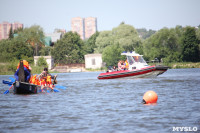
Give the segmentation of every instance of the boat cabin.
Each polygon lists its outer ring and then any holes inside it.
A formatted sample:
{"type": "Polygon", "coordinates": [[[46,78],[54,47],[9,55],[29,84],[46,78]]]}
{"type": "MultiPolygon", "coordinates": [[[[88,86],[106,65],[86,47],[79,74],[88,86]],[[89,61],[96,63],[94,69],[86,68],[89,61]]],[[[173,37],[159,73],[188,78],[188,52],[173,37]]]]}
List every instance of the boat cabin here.
{"type": "Polygon", "coordinates": [[[128,63],[129,63],[129,70],[138,69],[139,69],[149,66],[143,58],[142,56],[144,56],[137,53],[134,51],[132,52],[124,52],[120,54],[122,55],[126,55],[128,63]]]}

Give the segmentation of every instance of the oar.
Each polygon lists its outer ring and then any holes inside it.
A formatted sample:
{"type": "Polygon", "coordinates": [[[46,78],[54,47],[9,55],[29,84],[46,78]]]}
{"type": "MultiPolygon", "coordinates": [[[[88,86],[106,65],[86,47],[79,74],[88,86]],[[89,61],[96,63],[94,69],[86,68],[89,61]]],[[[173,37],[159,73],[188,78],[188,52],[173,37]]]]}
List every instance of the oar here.
{"type": "Polygon", "coordinates": [[[12,85],[9,89],[8,91],[7,89],[4,93],[4,94],[8,94],[11,88],[14,86],[12,85]]]}
{"type": "Polygon", "coordinates": [[[3,80],[3,82],[2,80],[3,84],[13,85],[12,84],[14,83],[12,82],[11,82],[3,80]]]}
{"type": "Polygon", "coordinates": [[[57,91],[54,87],[53,91],[56,92],[60,92],[58,89],[57,91]]]}
{"type": "Polygon", "coordinates": [[[51,88],[54,92],[60,92],[60,91],[56,89],[49,86],[47,87],[51,88]]]}
{"type": "Polygon", "coordinates": [[[10,77],[8,78],[12,81],[10,82],[15,82],[15,79],[12,77],[10,77]]]}
{"type": "Polygon", "coordinates": [[[59,85],[55,85],[56,88],[60,89],[64,89],[65,91],[66,87],[59,85]]]}

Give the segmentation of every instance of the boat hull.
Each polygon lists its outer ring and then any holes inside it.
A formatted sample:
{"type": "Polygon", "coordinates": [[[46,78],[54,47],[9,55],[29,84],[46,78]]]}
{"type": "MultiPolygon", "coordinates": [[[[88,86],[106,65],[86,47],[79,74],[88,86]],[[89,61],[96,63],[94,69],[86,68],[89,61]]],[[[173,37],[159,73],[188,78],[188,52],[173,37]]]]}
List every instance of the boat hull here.
{"type": "Polygon", "coordinates": [[[41,86],[36,85],[24,82],[22,82],[16,81],[16,83],[15,81],[13,85],[14,87],[14,93],[17,94],[36,94],[40,92],[41,92],[41,86]]]}
{"type": "Polygon", "coordinates": [[[162,66],[148,66],[150,67],[146,67],[141,69],[128,70],[116,71],[112,72],[102,73],[98,76],[98,79],[108,79],[123,78],[142,78],[151,77],[155,77],[165,72],[166,70],[167,72],[168,67],[162,66]]]}

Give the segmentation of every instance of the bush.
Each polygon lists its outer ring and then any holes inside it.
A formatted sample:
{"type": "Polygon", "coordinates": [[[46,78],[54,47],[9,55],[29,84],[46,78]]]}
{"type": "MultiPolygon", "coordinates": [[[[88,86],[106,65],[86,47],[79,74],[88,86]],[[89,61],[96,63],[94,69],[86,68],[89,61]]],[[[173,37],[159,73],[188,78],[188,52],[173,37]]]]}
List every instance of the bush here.
{"type": "Polygon", "coordinates": [[[37,62],[37,66],[42,67],[48,67],[48,65],[44,57],[40,57],[37,62]]]}

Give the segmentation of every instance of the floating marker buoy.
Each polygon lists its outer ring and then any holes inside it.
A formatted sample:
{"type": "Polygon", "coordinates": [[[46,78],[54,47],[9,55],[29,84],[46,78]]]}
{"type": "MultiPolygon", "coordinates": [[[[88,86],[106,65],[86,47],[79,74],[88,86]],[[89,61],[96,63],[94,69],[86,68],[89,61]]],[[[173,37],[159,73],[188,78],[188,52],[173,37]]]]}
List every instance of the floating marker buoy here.
{"type": "Polygon", "coordinates": [[[143,99],[143,103],[142,101],[143,104],[156,103],[158,98],[157,94],[153,91],[148,91],[144,94],[143,99]]]}

